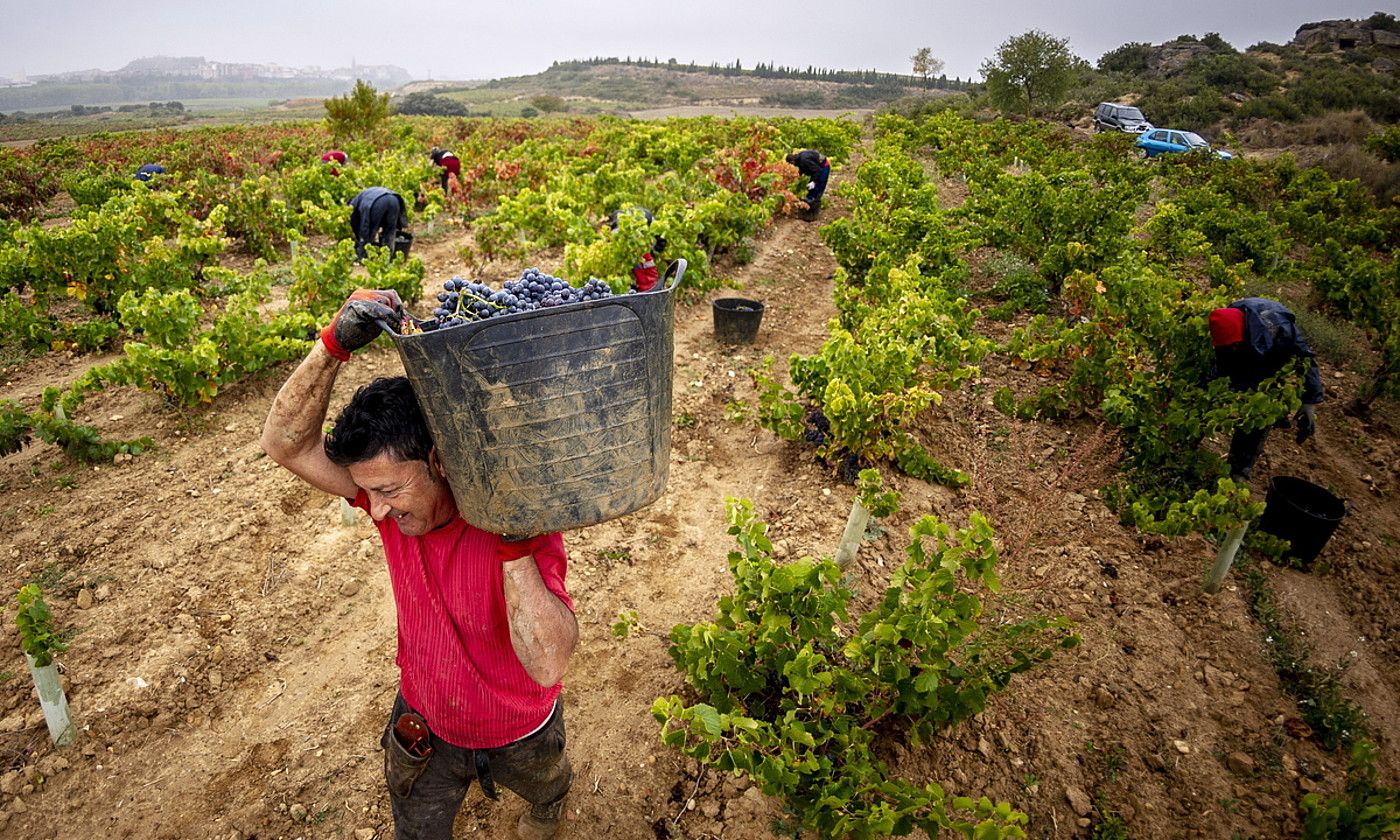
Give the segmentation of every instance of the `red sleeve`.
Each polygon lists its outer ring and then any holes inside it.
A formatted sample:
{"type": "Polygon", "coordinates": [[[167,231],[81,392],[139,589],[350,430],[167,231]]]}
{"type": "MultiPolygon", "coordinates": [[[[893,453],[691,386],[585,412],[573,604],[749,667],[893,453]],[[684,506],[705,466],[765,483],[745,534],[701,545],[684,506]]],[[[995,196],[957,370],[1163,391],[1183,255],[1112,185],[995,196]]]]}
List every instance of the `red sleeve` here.
{"type": "Polygon", "coordinates": [[[573,612],[574,604],[566,589],[567,557],[562,537],[558,531],[517,541],[500,540],[497,551],[497,561],[504,563],[529,555],[533,556],[546,587],[573,612]]]}
{"type": "Polygon", "coordinates": [[[363,488],[359,488],[357,494],[353,499],[349,499],[350,505],[355,508],[363,510],[368,513],[369,511],[369,505],[367,492],[363,488]]]}

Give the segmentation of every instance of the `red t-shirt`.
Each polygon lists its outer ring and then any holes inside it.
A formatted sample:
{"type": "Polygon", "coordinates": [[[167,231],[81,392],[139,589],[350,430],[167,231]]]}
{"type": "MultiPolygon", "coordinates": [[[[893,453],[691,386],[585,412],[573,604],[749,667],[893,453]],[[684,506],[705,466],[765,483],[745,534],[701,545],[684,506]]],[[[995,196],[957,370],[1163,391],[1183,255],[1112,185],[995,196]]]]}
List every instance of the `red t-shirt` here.
{"type": "Polygon", "coordinates": [[[639,292],[651,291],[656,285],[659,279],[659,272],[652,254],[649,252],[643,255],[643,261],[635,266],[632,271],[634,278],[634,284],[639,292]]]}
{"type": "MultiPolygon", "coordinates": [[[[471,525],[459,516],[452,523],[419,537],[405,537],[391,518],[376,523],[383,543],[396,606],[398,629],[397,663],[401,674],[401,691],[409,705],[422,714],[435,734],[452,744],[467,748],[495,748],[530,734],[549,717],[562,686],[543,687],[534,682],[519,661],[511,645],[501,564],[532,554],[547,588],[572,611],[574,605],[565,588],[567,558],[561,534],[555,532],[512,543],[471,525]]],[[[368,496],[362,489],[352,504],[368,512],[368,496]]]]}
{"type": "Polygon", "coordinates": [[[453,175],[460,175],[461,164],[460,159],[450,152],[445,152],[440,158],[437,164],[447,170],[447,172],[453,175]]]}

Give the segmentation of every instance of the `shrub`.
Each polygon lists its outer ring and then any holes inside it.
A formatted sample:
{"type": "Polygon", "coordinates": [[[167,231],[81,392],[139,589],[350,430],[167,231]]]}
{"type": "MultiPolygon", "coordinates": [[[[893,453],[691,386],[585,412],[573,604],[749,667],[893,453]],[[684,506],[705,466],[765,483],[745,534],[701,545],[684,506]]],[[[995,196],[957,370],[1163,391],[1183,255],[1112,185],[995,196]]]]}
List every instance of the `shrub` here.
{"type": "Polygon", "coordinates": [[[549,94],[534,95],[530,99],[531,106],[541,112],[547,113],[568,111],[568,107],[567,102],[561,96],[549,94]]]}
{"type": "Polygon", "coordinates": [[[1392,125],[1375,134],[1369,135],[1365,141],[1366,148],[1386,162],[1393,163],[1400,163],[1400,126],[1392,125]]]}
{"type": "Polygon", "coordinates": [[[1142,42],[1131,42],[1123,45],[1114,50],[1104,54],[1097,62],[1098,69],[1105,72],[1118,72],[1139,74],[1146,73],[1148,66],[1148,58],[1152,48],[1150,44],[1142,42]]]}
{"type": "Polygon", "coordinates": [[[1244,103],[1235,113],[1232,122],[1237,126],[1245,121],[1258,119],[1291,122],[1301,118],[1302,114],[1296,105],[1280,94],[1256,98],[1244,103]]]}
{"type": "Polygon", "coordinates": [[[1319,162],[1319,166],[1334,178],[1340,180],[1356,180],[1374,194],[1381,205],[1388,205],[1400,196],[1400,163],[1382,162],[1353,144],[1330,148],[1319,162]]]}
{"type": "Polygon", "coordinates": [[[467,116],[469,112],[467,106],[461,102],[427,92],[419,92],[409,93],[396,104],[397,113],[408,115],[445,116],[467,116]]]}

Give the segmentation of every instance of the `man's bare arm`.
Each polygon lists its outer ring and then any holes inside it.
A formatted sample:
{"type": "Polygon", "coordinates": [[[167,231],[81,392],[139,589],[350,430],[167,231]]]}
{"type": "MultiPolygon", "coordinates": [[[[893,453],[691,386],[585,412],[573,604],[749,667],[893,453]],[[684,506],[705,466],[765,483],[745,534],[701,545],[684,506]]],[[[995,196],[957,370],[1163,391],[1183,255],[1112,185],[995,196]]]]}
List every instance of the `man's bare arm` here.
{"type": "Polygon", "coordinates": [[[336,495],[353,498],[358,490],[347,469],[331,462],[324,452],[324,425],[331,393],[340,364],[318,339],[311,351],[279,390],[263,428],[261,443],[264,450],[272,459],[315,487],[336,495]]]}
{"type": "Polygon", "coordinates": [[[503,564],[504,586],[512,646],[519,660],[531,678],[542,686],[553,686],[562,680],[578,638],[578,626],[575,616],[565,604],[546,587],[533,556],[527,556],[503,564]]]}

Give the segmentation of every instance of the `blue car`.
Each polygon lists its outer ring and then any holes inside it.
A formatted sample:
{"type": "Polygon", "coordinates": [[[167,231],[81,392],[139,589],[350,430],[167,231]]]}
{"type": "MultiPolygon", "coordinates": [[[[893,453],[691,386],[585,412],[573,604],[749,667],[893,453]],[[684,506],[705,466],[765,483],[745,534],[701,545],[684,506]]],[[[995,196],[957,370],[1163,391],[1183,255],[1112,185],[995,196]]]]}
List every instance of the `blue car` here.
{"type": "Polygon", "coordinates": [[[1140,134],[1135,143],[1146,157],[1154,157],[1161,154],[1200,151],[1210,152],[1222,159],[1232,159],[1233,155],[1227,151],[1219,149],[1213,149],[1205,139],[1193,132],[1173,129],[1156,128],[1140,134]]]}

